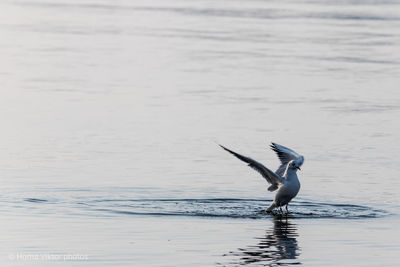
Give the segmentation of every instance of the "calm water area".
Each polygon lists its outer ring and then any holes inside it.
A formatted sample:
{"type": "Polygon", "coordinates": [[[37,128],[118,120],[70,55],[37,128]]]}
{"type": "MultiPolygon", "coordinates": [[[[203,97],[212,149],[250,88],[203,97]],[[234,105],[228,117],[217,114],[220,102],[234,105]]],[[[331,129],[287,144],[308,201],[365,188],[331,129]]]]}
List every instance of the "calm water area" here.
{"type": "Polygon", "coordinates": [[[5,0],[0,2],[0,59],[0,126],[0,266],[6,266],[398,266],[400,261],[400,163],[400,1],[316,0],[240,0],[148,0],[5,0]],[[306,157],[299,175],[302,189],[289,208],[292,212],[287,216],[265,214],[274,194],[267,191],[267,183],[259,174],[221,149],[219,143],[259,161],[275,171],[280,162],[269,146],[272,141],[289,147],[306,157]]]}

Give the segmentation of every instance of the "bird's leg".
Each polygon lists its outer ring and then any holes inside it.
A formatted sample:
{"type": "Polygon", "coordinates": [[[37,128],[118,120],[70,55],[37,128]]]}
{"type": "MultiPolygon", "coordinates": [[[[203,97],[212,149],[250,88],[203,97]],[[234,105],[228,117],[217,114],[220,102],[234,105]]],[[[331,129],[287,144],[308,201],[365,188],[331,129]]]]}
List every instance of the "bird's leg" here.
{"type": "Polygon", "coordinates": [[[283,214],[282,206],[278,207],[280,208],[280,212],[283,214]]]}
{"type": "Polygon", "coordinates": [[[288,203],[286,206],[286,212],[289,213],[288,208],[288,203]]]}

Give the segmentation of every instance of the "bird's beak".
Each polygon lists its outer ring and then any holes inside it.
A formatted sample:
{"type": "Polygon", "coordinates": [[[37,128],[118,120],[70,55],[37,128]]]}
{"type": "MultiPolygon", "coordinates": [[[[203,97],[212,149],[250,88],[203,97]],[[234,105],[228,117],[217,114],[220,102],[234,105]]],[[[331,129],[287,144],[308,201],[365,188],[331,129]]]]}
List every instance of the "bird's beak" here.
{"type": "Polygon", "coordinates": [[[301,171],[301,168],[300,167],[296,167],[297,169],[301,171]]]}

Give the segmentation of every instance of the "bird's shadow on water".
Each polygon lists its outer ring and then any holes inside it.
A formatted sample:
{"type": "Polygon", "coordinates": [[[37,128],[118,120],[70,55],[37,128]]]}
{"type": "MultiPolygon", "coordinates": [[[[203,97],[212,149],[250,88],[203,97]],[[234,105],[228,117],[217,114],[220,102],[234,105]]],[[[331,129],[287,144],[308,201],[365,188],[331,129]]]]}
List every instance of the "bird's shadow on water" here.
{"type": "Polygon", "coordinates": [[[300,254],[300,248],[297,239],[298,235],[298,231],[297,227],[286,214],[273,214],[273,226],[267,230],[263,236],[255,238],[257,240],[255,243],[228,253],[223,255],[223,256],[227,258],[227,262],[223,263],[219,263],[216,265],[228,266],[249,265],[272,266],[284,266],[299,265],[302,263],[297,259],[300,254]]]}

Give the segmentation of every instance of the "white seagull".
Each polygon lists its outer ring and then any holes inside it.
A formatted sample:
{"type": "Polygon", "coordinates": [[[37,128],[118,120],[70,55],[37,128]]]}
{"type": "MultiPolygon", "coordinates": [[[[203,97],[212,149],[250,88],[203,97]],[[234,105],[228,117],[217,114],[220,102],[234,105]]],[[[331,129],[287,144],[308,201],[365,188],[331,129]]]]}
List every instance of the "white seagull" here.
{"type": "Polygon", "coordinates": [[[279,207],[282,213],[282,206],[286,205],[286,210],[288,213],[288,204],[298,193],[300,189],[300,183],[296,174],[297,170],[301,170],[300,167],[304,161],[304,157],[292,150],[276,143],[272,143],[270,147],[276,152],[281,162],[281,164],[275,173],[260,163],[248,157],[239,154],[221,145],[220,146],[225,150],[229,152],[239,159],[247,163],[252,168],[261,174],[271,186],[267,189],[272,192],[278,189],[274,201],[267,210],[267,212],[271,212],[275,207],[279,207]]]}

